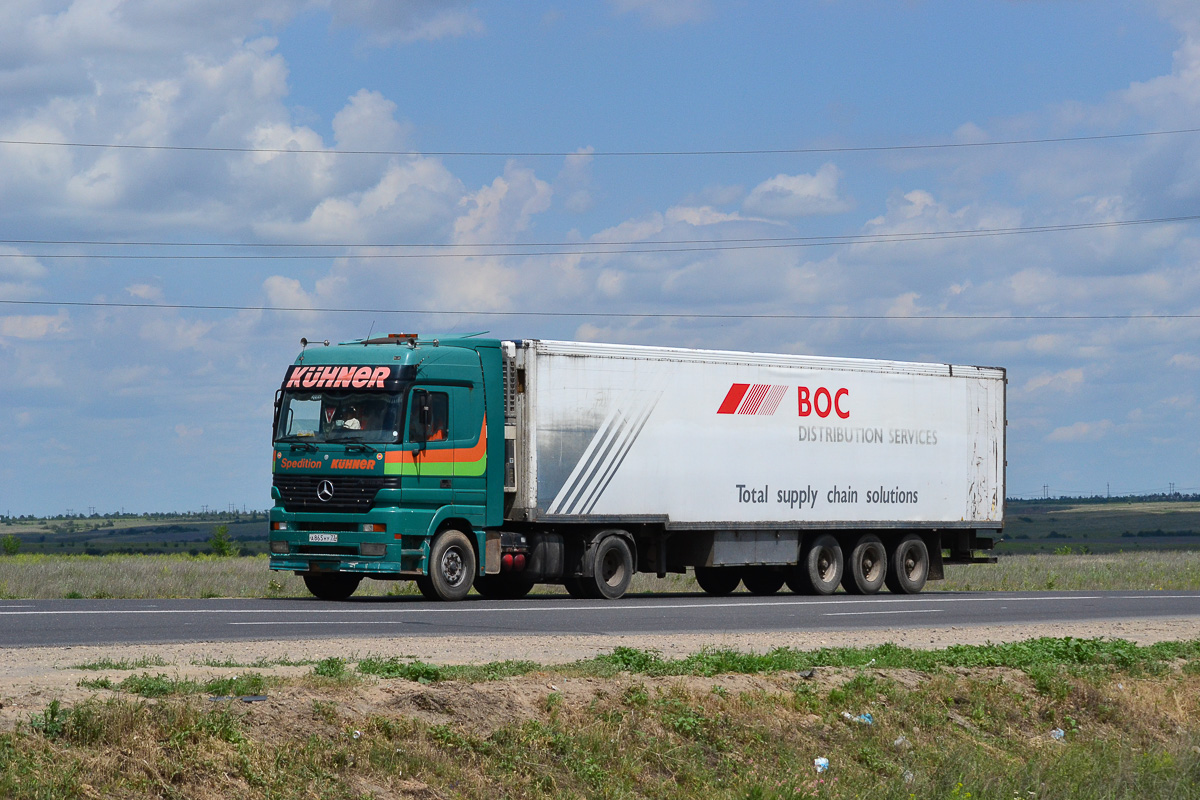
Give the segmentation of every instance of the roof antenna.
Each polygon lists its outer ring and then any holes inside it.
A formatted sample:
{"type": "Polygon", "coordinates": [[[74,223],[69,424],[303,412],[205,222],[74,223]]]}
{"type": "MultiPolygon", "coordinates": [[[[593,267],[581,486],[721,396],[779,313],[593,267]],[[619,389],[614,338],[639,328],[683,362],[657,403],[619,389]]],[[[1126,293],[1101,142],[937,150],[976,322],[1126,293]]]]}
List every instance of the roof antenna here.
{"type": "Polygon", "coordinates": [[[367,336],[364,340],[364,347],[371,338],[373,332],[374,320],[372,320],[367,336]]]}

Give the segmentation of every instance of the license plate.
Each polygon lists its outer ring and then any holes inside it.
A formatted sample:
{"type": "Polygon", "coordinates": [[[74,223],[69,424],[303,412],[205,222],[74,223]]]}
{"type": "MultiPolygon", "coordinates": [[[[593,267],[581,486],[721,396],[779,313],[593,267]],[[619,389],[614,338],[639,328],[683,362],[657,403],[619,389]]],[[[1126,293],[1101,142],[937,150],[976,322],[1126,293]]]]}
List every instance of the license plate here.
{"type": "Polygon", "coordinates": [[[308,539],[309,543],[337,543],[339,537],[334,533],[310,533],[308,539]]]}

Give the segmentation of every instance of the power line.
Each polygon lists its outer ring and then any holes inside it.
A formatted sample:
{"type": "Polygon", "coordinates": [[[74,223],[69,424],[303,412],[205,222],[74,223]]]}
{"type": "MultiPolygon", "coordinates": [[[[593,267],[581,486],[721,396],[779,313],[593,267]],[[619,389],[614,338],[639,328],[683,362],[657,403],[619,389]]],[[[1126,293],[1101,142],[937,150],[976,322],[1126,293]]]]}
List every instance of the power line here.
{"type": "Polygon", "coordinates": [[[1109,134],[1000,140],[977,142],[953,142],[899,145],[737,149],[610,151],[490,151],[450,150],[432,151],[368,149],[262,148],[223,146],[160,145],[3,139],[0,144],[47,147],[156,151],[235,153],[344,155],[470,157],[558,157],[581,156],[604,157],[672,157],[786,155],[887,152],[976,148],[1117,140],[1199,133],[1200,128],[1181,129],[1109,134]]]}
{"type": "MultiPolygon", "coordinates": [[[[387,252],[335,254],[339,259],[376,259],[561,256],[566,255],[612,255],[822,247],[859,244],[880,244],[1021,235],[1198,221],[1200,214],[1170,217],[1032,226],[936,231],[808,236],[646,241],[450,243],[277,243],[133,242],[108,242],[96,240],[0,239],[0,244],[41,246],[203,248],[282,249],[397,249],[466,250],[482,252],[393,253],[387,252]],[[488,251],[488,248],[563,248],[558,250],[488,251]]],[[[331,255],[270,254],[212,255],[101,253],[0,253],[0,258],[76,259],[101,258],[124,260],[291,260],[324,259],[331,255]]]]}
{"type": "Polygon", "coordinates": [[[912,316],[853,314],[793,314],[775,313],[753,314],[733,314],[686,312],[669,313],[655,312],[529,311],[487,311],[469,310],[264,306],[208,304],[137,303],[101,301],[0,300],[0,305],[149,309],[172,310],[203,310],[304,313],[430,314],[460,316],[667,319],[742,319],[888,321],[935,321],[958,320],[985,321],[1094,321],[1175,320],[1200,319],[1200,314],[1135,314],[1031,315],[947,314],[912,316]]]}

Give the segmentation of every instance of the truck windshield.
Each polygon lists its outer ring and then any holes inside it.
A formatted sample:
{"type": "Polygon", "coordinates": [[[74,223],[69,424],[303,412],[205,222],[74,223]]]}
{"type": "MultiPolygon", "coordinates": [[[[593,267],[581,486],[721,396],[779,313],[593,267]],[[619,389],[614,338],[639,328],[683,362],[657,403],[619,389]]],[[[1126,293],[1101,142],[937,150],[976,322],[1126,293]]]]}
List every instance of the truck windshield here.
{"type": "Polygon", "coordinates": [[[396,442],[399,438],[398,420],[403,420],[404,392],[357,392],[344,391],[285,391],[282,397],[275,432],[275,442],[354,442],[384,444],[396,442]]]}

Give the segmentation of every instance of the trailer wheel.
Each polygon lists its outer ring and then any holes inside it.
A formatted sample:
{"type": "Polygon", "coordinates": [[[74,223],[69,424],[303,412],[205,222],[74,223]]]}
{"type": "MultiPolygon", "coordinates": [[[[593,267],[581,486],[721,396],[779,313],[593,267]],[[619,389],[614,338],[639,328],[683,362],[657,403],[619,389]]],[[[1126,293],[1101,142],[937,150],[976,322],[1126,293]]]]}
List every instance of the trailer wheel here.
{"type": "Polygon", "coordinates": [[[633,556],[628,544],[621,536],[612,535],[601,540],[596,548],[594,556],[594,573],[592,578],[583,578],[584,587],[588,594],[595,599],[619,599],[626,591],[633,577],[633,556]]]}
{"type": "Polygon", "coordinates": [[[738,569],[727,567],[696,567],[694,571],[697,584],[705,593],[715,596],[726,596],[734,592],[743,579],[738,569]]]}
{"type": "Polygon", "coordinates": [[[814,539],[806,548],[800,564],[787,576],[787,583],[790,589],[798,594],[830,595],[835,591],[843,576],[843,555],[840,545],[832,535],[822,534],[814,539]]]}
{"type": "Polygon", "coordinates": [[[865,534],[858,539],[846,560],[842,582],[843,587],[850,594],[875,594],[883,587],[887,571],[887,556],[885,547],[879,537],[873,534],[865,534]]]}
{"type": "Polygon", "coordinates": [[[891,592],[899,594],[914,594],[920,592],[924,586],[928,577],[930,562],[928,550],[922,538],[915,534],[909,534],[901,539],[893,552],[889,562],[885,582],[891,592]]]}
{"type": "Polygon", "coordinates": [[[782,587],[785,581],[785,576],[783,572],[764,567],[750,567],[745,570],[742,576],[742,581],[750,595],[765,596],[776,594],[782,587]]]}
{"type": "Polygon", "coordinates": [[[482,596],[489,599],[518,599],[526,596],[532,589],[535,584],[534,580],[517,575],[489,575],[477,576],[474,581],[474,588],[482,596]]]}
{"type": "MultiPolygon", "coordinates": [[[[434,539],[430,552],[428,583],[437,598],[449,601],[461,600],[467,596],[476,577],[477,565],[475,553],[469,538],[459,530],[447,529],[438,534],[434,539]]],[[[418,580],[418,587],[428,596],[422,586],[423,581],[418,580]]]]}
{"type": "Polygon", "coordinates": [[[330,574],[309,574],[303,576],[304,583],[312,595],[323,600],[344,600],[351,596],[358,587],[362,576],[358,575],[341,573],[334,573],[330,574]]]}

